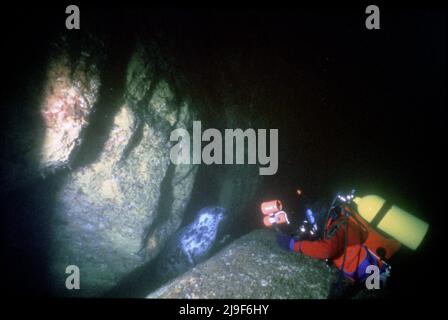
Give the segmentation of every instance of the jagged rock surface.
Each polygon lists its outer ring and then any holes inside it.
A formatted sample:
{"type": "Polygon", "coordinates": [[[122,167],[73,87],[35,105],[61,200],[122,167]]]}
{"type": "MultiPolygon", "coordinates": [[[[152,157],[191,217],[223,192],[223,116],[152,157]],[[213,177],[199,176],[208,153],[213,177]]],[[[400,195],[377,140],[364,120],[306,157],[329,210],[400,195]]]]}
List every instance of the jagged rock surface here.
{"type": "MultiPolygon", "coordinates": [[[[29,259],[34,261],[37,254],[39,267],[46,275],[42,282],[52,296],[100,296],[115,286],[127,275],[155,259],[169,238],[203,206],[222,205],[237,221],[252,199],[260,182],[257,165],[218,166],[174,165],[169,158],[171,143],[169,134],[176,128],[186,128],[190,133],[193,120],[203,120],[204,127],[227,128],[247,128],[255,126],[249,121],[253,116],[240,114],[246,104],[236,105],[228,101],[218,100],[212,103],[190,95],[192,90],[170,59],[175,59],[149,36],[146,41],[138,40],[114,55],[116,49],[94,37],[79,34],[79,40],[56,38],[47,61],[39,60],[39,75],[29,83],[32,87],[21,102],[27,108],[15,108],[7,124],[4,149],[11,151],[1,156],[1,194],[18,200],[7,217],[16,224],[20,221],[20,232],[9,230],[7,239],[27,238],[24,251],[31,252],[29,259]],[[69,264],[79,266],[81,274],[81,290],[66,290],[66,268],[69,264]],[[199,181],[198,172],[206,172],[199,181]],[[191,204],[193,195],[198,203],[191,204]]],[[[20,256],[20,251],[13,248],[11,252],[20,256]]]]}
{"type": "MultiPolygon", "coordinates": [[[[83,289],[80,293],[87,296],[100,294],[111,287],[124,275],[146,261],[138,253],[144,246],[148,246],[146,260],[156,255],[165,241],[180,225],[193,186],[196,170],[190,165],[175,166],[170,162],[169,155],[170,144],[169,135],[174,126],[188,128],[191,124],[192,110],[187,102],[182,101],[178,105],[169,84],[155,73],[156,65],[144,46],[139,46],[129,62],[124,101],[115,116],[106,140],[97,158],[91,163],[77,167],[68,174],[57,196],[55,216],[53,221],[54,237],[55,241],[53,246],[54,258],[53,271],[56,276],[68,265],[78,265],[83,275],[83,289]],[[152,234],[144,244],[145,235],[151,225],[152,234]],[[168,206],[161,206],[161,202],[168,202],[168,206]]],[[[65,278],[55,276],[56,280],[65,278]]]]}
{"type": "Polygon", "coordinates": [[[331,283],[337,274],[336,269],[327,266],[325,262],[309,258],[303,255],[285,251],[277,246],[274,233],[268,230],[256,230],[235,241],[208,260],[157,290],[149,294],[147,298],[177,298],[260,299],[299,299],[303,298],[320,299],[327,298],[331,283]]]}

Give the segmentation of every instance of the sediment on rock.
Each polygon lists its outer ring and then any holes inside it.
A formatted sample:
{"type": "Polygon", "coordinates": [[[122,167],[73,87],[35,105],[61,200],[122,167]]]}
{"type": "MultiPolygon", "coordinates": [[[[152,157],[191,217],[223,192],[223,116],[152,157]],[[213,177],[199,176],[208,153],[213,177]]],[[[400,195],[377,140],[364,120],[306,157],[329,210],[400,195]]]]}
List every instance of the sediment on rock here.
{"type": "Polygon", "coordinates": [[[328,296],[331,283],[337,274],[337,270],[330,267],[323,261],[312,259],[303,255],[283,250],[278,247],[275,240],[275,234],[269,230],[256,230],[236,240],[207,261],[148,295],[147,298],[156,298],[233,299],[324,299],[328,296]]]}

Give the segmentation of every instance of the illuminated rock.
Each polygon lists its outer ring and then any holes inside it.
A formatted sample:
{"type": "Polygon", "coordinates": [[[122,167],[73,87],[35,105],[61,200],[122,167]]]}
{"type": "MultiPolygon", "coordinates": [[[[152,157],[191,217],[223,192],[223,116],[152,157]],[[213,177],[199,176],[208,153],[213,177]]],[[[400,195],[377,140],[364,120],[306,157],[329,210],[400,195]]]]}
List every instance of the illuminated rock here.
{"type": "Polygon", "coordinates": [[[269,230],[257,230],[236,240],[208,260],[148,295],[147,298],[204,299],[322,299],[327,298],[331,285],[338,273],[336,269],[328,266],[324,261],[316,260],[297,253],[285,251],[277,246],[274,233],[269,230]]]}
{"type": "Polygon", "coordinates": [[[77,62],[70,61],[68,54],[63,52],[58,57],[51,60],[48,69],[44,96],[41,108],[41,112],[45,127],[45,133],[41,151],[40,167],[43,172],[56,169],[65,166],[69,164],[71,156],[76,146],[80,144],[82,130],[87,124],[91,113],[98,97],[100,82],[98,71],[95,64],[93,64],[88,54],[81,55],[81,58],[77,62]]]}
{"type": "MultiPolygon", "coordinates": [[[[69,172],[57,195],[57,208],[54,227],[54,238],[58,240],[53,247],[54,257],[53,274],[60,288],[65,277],[57,276],[57,272],[64,265],[75,264],[80,268],[83,278],[83,290],[68,293],[83,296],[99,295],[114,285],[118,279],[155,256],[168,238],[179,228],[193,186],[196,169],[191,165],[172,165],[169,158],[169,136],[173,125],[188,126],[191,121],[193,112],[187,100],[175,104],[175,97],[169,84],[153,73],[154,67],[147,50],[140,46],[133,55],[128,65],[124,101],[115,114],[104,144],[94,161],[78,166],[69,172]],[[143,242],[146,237],[151,245],[142,252],[143,242]]],[[[48,121],[59,123],[57,119],[49,118],[48,121]]],[[[82,125],[81,119],[76,124],[82,125]]]]}

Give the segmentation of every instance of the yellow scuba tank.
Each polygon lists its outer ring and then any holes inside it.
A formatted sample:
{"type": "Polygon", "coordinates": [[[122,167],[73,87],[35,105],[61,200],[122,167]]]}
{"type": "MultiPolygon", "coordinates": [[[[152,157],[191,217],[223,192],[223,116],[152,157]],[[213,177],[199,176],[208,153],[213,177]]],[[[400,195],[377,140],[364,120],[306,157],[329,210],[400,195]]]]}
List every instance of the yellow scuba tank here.
{"type": "Polygon", "coordinates": [[[376,195],[368,195],[363,197],[356,197],[352,200],[356,203],[358,213],[369,223],[371,223],[380,230],[391,236],[404,245],[415,251],[424,238],[428,230],[428,224],[424,221],[416,217],[394,205],[388,205],[384,199],[376,195]]]}

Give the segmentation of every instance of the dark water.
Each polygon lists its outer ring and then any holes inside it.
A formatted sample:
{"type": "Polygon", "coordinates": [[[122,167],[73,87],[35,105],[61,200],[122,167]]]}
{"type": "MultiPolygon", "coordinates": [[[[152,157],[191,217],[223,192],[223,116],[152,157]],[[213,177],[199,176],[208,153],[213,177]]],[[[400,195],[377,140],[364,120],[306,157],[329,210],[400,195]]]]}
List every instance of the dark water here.
{"type": "MultiPolygon", "coordinates": [[[[213,105],[228,101],[242,104],[253,103],[272,128],[279,128],[279,169],[276,175],[265,178],[252,204],[251,214],[243,220],[248,229],[259,226],[258,203],[272,197],[283,199],[291,208],[301,205],[294,195],[295,188],[300,187],[313,198],[327,196],[341,189],[357,188],[360,194],[379,193],[430,223],[430,231],[420,249],[414,253],[404,249],[394,258],[390,294],[394,297],[423,295],[432,289],[434,282],[428,279],[428,273],[437,268],[440,256],[436,255],[444,242],[445,210],[443,185],[446,111],[446,14],[433,9],[421,8],[389,8],[382,13],[382,30],[369,32],[364,28],[363,7],[350,9],[328,10],[310,9],[276,10],[210,10],[200,9],[178,10],[115,10],[86,13],[85,27],[107,35],[111,44],[118,46],[122,37],[133,37],[137,30],[161,30],[163,45],[193,84],[189,89],[195,98],[202,99],[213,105]]],[[[51,199],[35,198],[42,186],[32,185],[3,193],[2,250],[7,258],[1,273],[10,275],[5,284],[12,294],[42,295],[49,293],[44,244],[28,243],[28,236],[40,231],[45,242],[45,227],[34,217],[47,210],[46,205],[51,199]]],[[[63,18],[53,18],[62,8],[37,10],[26,20],[22,11],[10,12],[10,19],[2,21],[6,56],[1,59],[9,75],[4,87],[11,95],[2,102],[2,121],[7,122],[8,108],[26,108],[35,93],[32,82],[43,75],[41,67],[46,60],[49,45],[62,30],[63,18]]],[[[200,207],[208,176],[204,174],[195,187],[195,206],[200,207]]],[[[113,58],[117,64],[124,57],[124,53],[113,58]]],[[[8,141],[2,141],[3,152],[7,152],[8,141]]]]}

